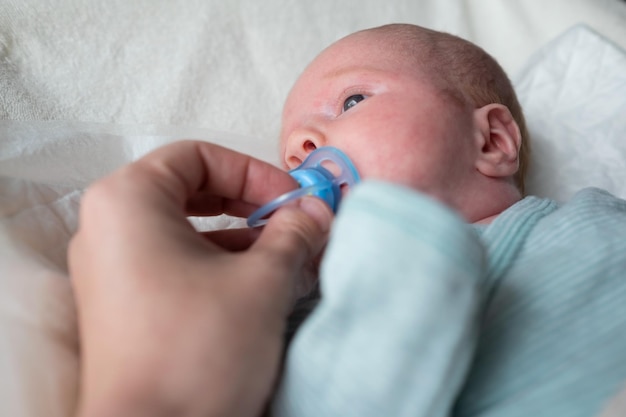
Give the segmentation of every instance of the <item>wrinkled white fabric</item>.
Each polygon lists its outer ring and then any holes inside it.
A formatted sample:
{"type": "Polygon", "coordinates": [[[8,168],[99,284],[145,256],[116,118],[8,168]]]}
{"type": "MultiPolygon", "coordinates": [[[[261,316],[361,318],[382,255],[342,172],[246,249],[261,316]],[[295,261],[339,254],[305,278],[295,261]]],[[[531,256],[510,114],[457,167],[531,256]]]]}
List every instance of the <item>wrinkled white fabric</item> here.
{"type": "Polygon", "coordinates": [[[497,58],[511,75],[516,74],[534,51],[575,24],[583,22],[626,48],[626,4],[620,0],[515,0],[503,2],[499,0],[365,0],[300,2],[241,0],[181,0],[177,1],[123,0],[97,1],[1,0],[0,8],[0,118],[26,120],[47,119],[126,124],[188,125],[255,136],[270,142],[278,132],[280,111],[287,91],[304,66],[323,48],[336,39],[357,30],[392,22],[409,22],[451,32],[476,42],[497,58]]]}
{"type": "Polygon", "coordinates": [[[579,25],[569,30],[533,55],[525,68],[514,81],[519,98],[527,117],[527,124],[531,134],[531,162],[527,182],[529,193],[565,202],[581,188],[592,186],[601,187],[622,198],[626,198],[626,120],[624,113],[626,107],[626,51],[585,26],[579,25]]]}

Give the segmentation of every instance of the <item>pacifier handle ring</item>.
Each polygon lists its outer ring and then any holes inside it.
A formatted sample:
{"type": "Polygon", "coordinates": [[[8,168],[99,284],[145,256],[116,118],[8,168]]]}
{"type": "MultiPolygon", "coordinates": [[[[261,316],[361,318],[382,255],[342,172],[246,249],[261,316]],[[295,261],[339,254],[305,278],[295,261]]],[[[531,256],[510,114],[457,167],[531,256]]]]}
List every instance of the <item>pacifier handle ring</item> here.
{"type": "Polygon", "coordinates": [[[326,185],[315,184],[304,188],[298,188],[292,191],[285,193],[256,210],[253,214],[248,217],[247,222],[248,227],[252,228],[264,225],[269,221],[263,217],[265,217],[273,212],[283,205],[289,202],[315,193],[330,188],[326,185]]]}

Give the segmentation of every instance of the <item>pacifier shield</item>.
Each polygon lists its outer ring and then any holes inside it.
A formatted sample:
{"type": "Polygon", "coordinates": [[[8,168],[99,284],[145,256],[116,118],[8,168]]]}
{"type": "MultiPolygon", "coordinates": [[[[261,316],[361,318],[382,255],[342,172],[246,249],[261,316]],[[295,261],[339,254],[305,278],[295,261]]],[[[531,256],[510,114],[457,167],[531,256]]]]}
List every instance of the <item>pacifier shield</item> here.
{"type": "Polygon", "coordinates": [[[338,149],[333,147],[321,147],[312,152],[301,165],[289,172],[299,184],[299,188],[284,194],[266,204],[257,210],[248,218],[247,223],[249,227],[261,226],[268,221],[264,218],[284,204],[307,195],[312,195],[322,199],[330,206],[334,213],[336,213],[342,196],[342,187],[351,187],[357,184],[360,180],[358,172],[348,157],[338,149]],[[327,164],[328,168],[322,165],[327,164]]]}

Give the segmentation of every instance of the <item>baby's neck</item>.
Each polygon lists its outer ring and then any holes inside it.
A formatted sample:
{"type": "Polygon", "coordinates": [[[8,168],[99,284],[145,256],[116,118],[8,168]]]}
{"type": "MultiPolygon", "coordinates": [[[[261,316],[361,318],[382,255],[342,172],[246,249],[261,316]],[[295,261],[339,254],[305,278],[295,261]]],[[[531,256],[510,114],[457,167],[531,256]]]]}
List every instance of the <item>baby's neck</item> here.
{"type": "Polygon", "coordinates": [[[473,224],[484,225],[488,225],[500,215],[500,213],[498,213],[484,218],[477,221],[473,222],[473,224]]]}
{"type": "Polygon", "coordinates": [[[461,212],[469,223],[486,225],[492,222],[503,212],[523,198],[522,194],[516,186],[510,183],[501,182],[496,184],[492,184],[486,191],[484,188],[482,193],[478,193],[468,199],[467,204],[461,212]]]}

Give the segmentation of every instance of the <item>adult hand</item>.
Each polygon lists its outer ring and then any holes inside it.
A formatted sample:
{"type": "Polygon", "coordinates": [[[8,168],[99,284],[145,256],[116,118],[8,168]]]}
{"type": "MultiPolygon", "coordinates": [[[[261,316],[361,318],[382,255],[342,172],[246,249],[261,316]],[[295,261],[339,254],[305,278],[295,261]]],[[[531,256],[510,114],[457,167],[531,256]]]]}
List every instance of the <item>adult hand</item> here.
{"type": "Polygon", "coordinates": [[[238,234],[220,233],[207,236],[196,232],[186,218],[190,214],[214,215],[222,213],[245,216],[274,197],[295,187],[295,182],[288,174],[273,166],[218,146],[202,142],[184,141],[166,146],[119,170],[88,189],[82,201],[79,230],[71,242],[68,257],[78,310],[82,359],[81,398],[77,413],[82,416],[203,416],[258,415],[269,397],[279,368],[285,319],[293,300],[294,282],[303,266],[313,260],[324,246],[333,214],[322,201],[311,197],[300,200],[299,206],[283,207],[275,213],[263,230],[248,230],[238,234]]]}

